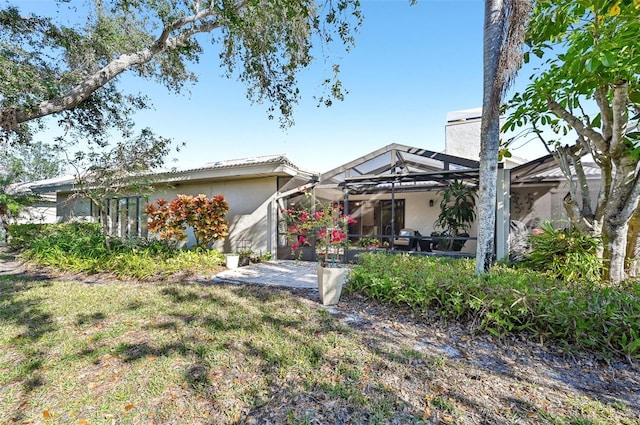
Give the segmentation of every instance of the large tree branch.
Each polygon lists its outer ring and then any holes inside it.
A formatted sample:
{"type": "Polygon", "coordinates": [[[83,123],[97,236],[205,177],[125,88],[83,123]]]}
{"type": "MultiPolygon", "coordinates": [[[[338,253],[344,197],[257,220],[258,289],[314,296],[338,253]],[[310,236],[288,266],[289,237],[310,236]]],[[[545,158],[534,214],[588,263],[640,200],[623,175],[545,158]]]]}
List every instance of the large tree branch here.
{"type": "Polygon", "coordinates": [[[612,134],[610,148],[612,158],[616,159],[625,156],[625,148],[626,150],[625,138],[628,121],[628,112],[627,105],[629,104],[628,89],[628,85],[626,81],[614,85],[613,92],[612,111],[613,109],[612,134]]]}
{"type": "Polygon", "coordinates": [[[569,193],[572,199],[577,200],[578,198],[577,191],[577,187],[572,175],[570,159],[572,157],[570,154],[570,149],[567,145],[563,147],[558,147],[553,155],[560,169],[569,185],[569,193]]]}
{"type": "Polygon", "coordinates": [[[579,207],[575,199],[571,195],[571,193],[567,193],[563,199],[563,203],[566,211],[572,223],[576,225],[581,231],[591,233],[594,229],[593,223],[583,216],[579,207]]]}
{"type": "MultiPolygon", "coordinates": [[[[72,109],[88,98],[91,94],[129,68],[147,63],[160,53],[182,46],[192,37],[199,33],[207,33],[221,26],[218,20],[206,21],[208,17],[215,16],[217,12],[212,8],[208,8],[190,16],[175,21],[164,28],[161,34],[151,46],[136,52],[124,54],[113,60],[101,69],[95,72],[64,94],[54,99],[47,100],[30,109],[12,108],[4,108],[0,117],[0,127],[10,131],[18,124],[34,119],[72,109]],[[182,32],[171,38],[170,34],[182,28],[182,32]]],[[[242,8],[245,2],[239,2],[235,7],[242,8]]]]}
{"type": "Polygon", "coordinates": [[[636,173],[633,184],[624,201],[623,207],[612,219],[612,224],[617,225],[623,224],[627,222],[632,216],[635,212],[638,206],[640,199],[640,175],[636,173]]]}
{"type": "Polygon", "coordinates": [[[579,119],[564,108],[558,103],[549,97],[547,100],[547,104],[550,110],[569,124],[581,135],[586,138],[591,139],[595,144],[597,148],[604,152],[608,151],[608,144],[607,140],[603,138],[603,136],[592,128],[587,126],[579,119]]]}
{"type": "Polygon", "coordinates": [[[612,135],[613,121],[613,112],[608,100],[607,93],[608,92],[607,87],[601,87],[596,88],[595,95],[595,99],[601,113],[602,131],[602,135],[605,140],[611,140],[612,135]]]}
{"type": "Polygon", "coordinates": [[[591,204],[592,202],[589,187],[583,165],[581,159],[581,153],[572,152],[570,153],[574,166],[575,175],[580,189],[582,207],[582,214],[584,217],[593,218],[593,212],[591,204]]]}

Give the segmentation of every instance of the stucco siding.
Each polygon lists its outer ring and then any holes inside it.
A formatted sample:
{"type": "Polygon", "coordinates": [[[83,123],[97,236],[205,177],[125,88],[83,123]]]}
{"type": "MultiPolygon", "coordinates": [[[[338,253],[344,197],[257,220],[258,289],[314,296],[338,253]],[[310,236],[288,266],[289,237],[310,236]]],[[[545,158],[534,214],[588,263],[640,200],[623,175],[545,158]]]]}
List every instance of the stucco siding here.
{"type": "Polygon", "coordinates": [[[66,222],[77,220],[92,220],[91,211],[91,202],[87,199],[78,198],[69,193],[58,193],[57,198],[56,211],[57,221],[66,222]]]}
{"type": "Polygon", "coordinates": [[[445,130],[445,152],[450,155],[476,160],[479,160],[480,144],[480,119],[459,122],[447,123],[445,130]]]}
{"type": "MultiPolygon", "coordinates": [[[[270,227],[272,226],[272,215],[270,211],[270,205],[276,193],[277,177],[266,177],[262,178],[235,180],[225,180],[209,182],[182,183],[176,187],[167,187],[159,190],[150,197],[151,201],[164,198],[168,200],[172,199],[178,194],[196,195],[201,194],[211,197],[220,194],[224,196],[229,205],[229,211],[226,218],[229,223],[229,236],[223,241],[217,242],[214,246],[226,252],[231,252],[243,249],[250,249],[259,253],[271,252],[272,247],[270,227]]],[[[188,232],[189,236],[187,244],[192,245],[195,241],[192,232],[188,232]]]]}
{"type": "MultiPolygon", "coordinates": [[[[259,253],[271,252],[275,248],[271,228],[275,229],[272,207],[272,202],[276,194],[277,178],[273,177],[202,182],[187,182],[171,187],[167,186],[161,187],[149,197],[150,202],[160,199],[172,200],[178,194],[194,195],[205,194],[208,198],[222,193],[229,205],[229,211],[225,219],[229,222],[229,236],[223,241],[219,241],[213,246],[227,252],[231,252],[243,249],[250,249],[259,253]]],[[[84,199],[73,199],[69,193],[58,193],[57,209],[56,213],[58,221],[71,221],[79,219],[92,220],[90,200],[84,199]]],[[[192,231],[188,230],[187,246],[191,246],[196,242],[192,231]]]]}
{"type": "MultiPolygon", "coordinates": [[[[567,225],[569,221],[564,205],[563,199],[569,191],[567,182],[560,182],[560,183],[541,185],[531,185],[520,187],[513,187],[511,190],[511,219],[522,222],[530,229],[538,227],[545,221],[549,221],[556,227],[563,227],[567,225]]],[[[600,184],[599,180],[590,180],[589,185],[592,202],[594,209],[600,184]]]]}
{"type": "Polygon", "coordinates": [[[37,223],[55,223],[57,219],[56,215],[57,213],[55,204],[41,203],[43,204],[35,204],[28,207],[21,211],[16,221],[18,224],[37,223]]]}

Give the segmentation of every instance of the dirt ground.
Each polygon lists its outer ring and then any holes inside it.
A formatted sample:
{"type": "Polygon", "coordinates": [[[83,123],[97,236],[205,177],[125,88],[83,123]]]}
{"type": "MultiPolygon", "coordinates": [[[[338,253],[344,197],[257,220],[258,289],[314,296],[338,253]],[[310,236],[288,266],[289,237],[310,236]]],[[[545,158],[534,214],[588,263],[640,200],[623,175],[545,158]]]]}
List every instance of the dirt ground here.
{"type": "MultiPolygon", "coordinates": [[[[539,423],[533,418],[535,410],[562,410],[562,406],[572,406],[577,399],[596,401],[608,406],[617,406],[626,411],[631,422],[640,424],[640,370],[637,365],[623,361],[604,361],[589,355],[566,355],[553,345],[535,343],[519,337],[499,339],[487,334],[476,334],[471,330],[454,323],[446,323],[433,316],[421,317],[403,309],[393,308],[353,295],[344,299],[338,314],[354,326],[371,333],[371,339],[385,340],[387,344],[403,344],[411,346],[417,351],[443,358],[443,368],[431,384],[448,397],[469,408],[466,423],[495,423],[495,413],[507,409],[525,414],[516,416],[523,420],[505,423],[539,423]]],[[[584,411],[584,420],[590,415],[584,411]]]]}

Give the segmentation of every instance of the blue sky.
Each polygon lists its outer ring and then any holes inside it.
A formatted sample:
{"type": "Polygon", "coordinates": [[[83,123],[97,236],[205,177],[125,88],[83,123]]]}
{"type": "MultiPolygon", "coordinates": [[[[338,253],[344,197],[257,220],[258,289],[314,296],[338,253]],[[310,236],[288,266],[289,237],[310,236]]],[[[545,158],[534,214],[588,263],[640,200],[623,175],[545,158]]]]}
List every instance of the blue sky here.
{"type": "MultiPolygon", "coordinates": [[[[329,108],[317,107],[313,96],[321,94],[319,86],[325,64],[317,61],[300,76],[301,102],[294,109],[295,126],[282,130],[277,120],[267,120],[266,105],[252,104],[246,99],[245,88],[241,83],[223,77],[215,50],[211,45],[206,45],[207,53],[195,69],[200,81],[190,88],[191,95],[173,95],[155,83],[127,77],[124,81],[150,97],[156,109],[137,113],[136,122],[141,127],[151,127],[159,134],[187,144],[176,156],[179,168],[195,167],[213,161],[284,153],[297,165],[315,171],[325,171],[391,143],[399,143],[439,151],[444,150],[446,112],[482,106],[482,35],[484,4],[483,0],[421,0],[411,7],[408,0],[361,0],[365,21],[356,37],[356,46],[348,53],[334,49],[341,58],[341,81],[349,93],[343,102],[336,102],[329,108]]],[[[533,144],[513,153],[531,159],[545,154],[543,147],[533,144]]],[[[525,69],[520,72],[514,89],[523,86],[531,72],[525,69]]],[[[27,0],[35,11],[50,1],[43,0],[27,0]]]]}

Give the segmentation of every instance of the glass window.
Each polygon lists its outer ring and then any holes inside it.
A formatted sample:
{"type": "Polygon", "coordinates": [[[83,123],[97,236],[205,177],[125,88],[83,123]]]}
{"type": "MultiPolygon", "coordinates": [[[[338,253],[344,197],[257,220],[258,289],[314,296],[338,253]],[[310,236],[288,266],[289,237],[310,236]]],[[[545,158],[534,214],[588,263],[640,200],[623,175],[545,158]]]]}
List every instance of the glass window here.
{"type": "MultiPolygon", "coordinates": [[[[131,196],[133,197],[115,198],[108,199],[105,204],[107,224],[111,235],[121,237],[147,237],[146,216],[142,210],[142,198],[138,196],[131,196]]],[[[98,210],[91,210],[97,213],[94,215],[101,224],[104,218],[98,210]]]]}

